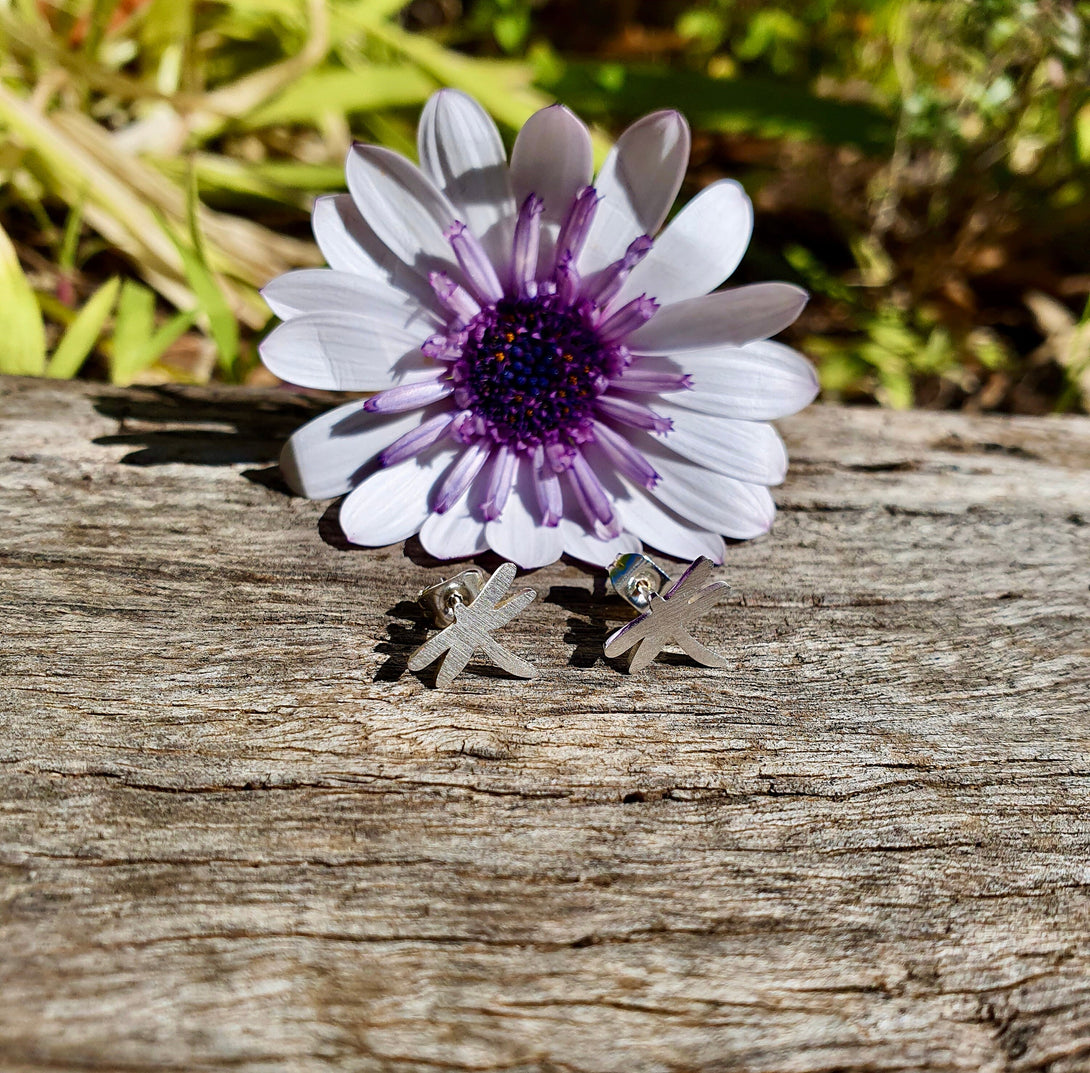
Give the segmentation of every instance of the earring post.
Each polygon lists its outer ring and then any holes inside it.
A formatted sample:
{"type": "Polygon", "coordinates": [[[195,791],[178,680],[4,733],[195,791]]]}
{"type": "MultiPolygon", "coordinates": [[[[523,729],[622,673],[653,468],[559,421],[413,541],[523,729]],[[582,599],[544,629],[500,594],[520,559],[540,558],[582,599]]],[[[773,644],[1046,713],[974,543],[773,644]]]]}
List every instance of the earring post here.
{"type": "Polygon", "coordinates": [[[650,607],[652,596],[661,593],[671,581],[670,577],[646,556],[638,553],[630,553],[618,555],[608,570],[609,581],[615,592],[631,606],[642,613],[650,607]]]}
{"type": "Polygon", "coordinates": [[[484,583],[484,572],[478,568],[470,567],[449,579],[444,579],[422,590],[418,596],[418,601],[428,614],[434,624],[443,627],[450,626],[455,620],[454,609],[458,604],[467,605],[472,603],[480,593],[484,583]]]}

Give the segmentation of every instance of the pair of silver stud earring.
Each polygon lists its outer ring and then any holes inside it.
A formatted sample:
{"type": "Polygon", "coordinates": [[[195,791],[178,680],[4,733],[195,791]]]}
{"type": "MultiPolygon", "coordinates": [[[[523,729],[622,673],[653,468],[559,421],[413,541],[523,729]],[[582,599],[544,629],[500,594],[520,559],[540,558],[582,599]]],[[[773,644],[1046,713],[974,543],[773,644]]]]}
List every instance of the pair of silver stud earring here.
{"type": "MultiPolygon", "coordinates": [[[[612,590],[639,612],[637,617],[610,635],[604,643],[604,654],[611,658],[627,655],[630,674],[646,668],[667,645],[674,644],[701,665],[722,668],[728,662],[692,637],[691,628],[729,589],[725,582],[709,582],[713,565],[707,557],[699,557],[675,582],[651,560],[642,554],[624,554],[617,557],[607,573],[612,590]]],[[[478,651],[508,673],[523,678],[537,677],[538,670],[494,639],[492,633],[508,623],[534,600],[537,592],[529,587],[507,596],[518,569],[513,563],[505,562],[487,579],[476,566],[422,590],[417,600],[441,631],[414,651],[408,661],[409,670],[420,671],[442,656],[435,684],[439,688],[448,687],[478,651]]]]}

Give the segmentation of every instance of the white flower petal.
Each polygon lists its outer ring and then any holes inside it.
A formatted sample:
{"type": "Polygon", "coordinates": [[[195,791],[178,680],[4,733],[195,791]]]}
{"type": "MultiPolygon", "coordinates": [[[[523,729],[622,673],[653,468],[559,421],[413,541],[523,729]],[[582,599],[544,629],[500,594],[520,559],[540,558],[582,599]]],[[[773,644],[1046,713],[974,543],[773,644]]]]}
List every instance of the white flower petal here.
{"type": "Polygon", "coordinates": [[[710,530],[735,539],[749,539],[769,532],[775,517],[775,504],[766,486],[736,480],[679,457],[649,435],[633,430],[629,437],[636,448],[645,456],[662,478],[650,492],[654,498],[700,528],[710,530]]]}
{"type": "Polygon", "coordinates": [[[303,269],[285,273],[271,281],[261,292],[270,309],[282,320],[288,320],[303,314],[322,312],[346,313],[352,315],[362,313],[425,338],[444,325],[442,319],[421,306],[417,300],[383,280],[373,279],[350,272],[327,269],[303,269]]]}
{"type": "Polygon", "coordinates": [[[284,479],[295,492],[310,499],[329,499],[345,494],[357,483],[364,470],[377,454],[433,414],[430,410],[404,414],[384,415],[365,412],[361,400],[337,407],[312,420],[292,434],[281,452],[280,467],[284,479]]]}
{"type": "MultiPolygon", "coordinates": [[[[575,497],[568,480],[562,478],[563,516],[558,527],[563,538],[565,553],[579,560],[603,567],[610,565],[618,554],[642,551],[642,546],[638,538],[632,533],[623,530],[617,537],[603,540],[596,536],[575,497]]],[[[590,464],[600,478],[612,507],[620,484],[610,464],[603,461],[599,451],[590,464]]],[[[596,448],[591,447],[590,451],[595,452],[596,448]]]]}
{"type": "Polygon", "coordinates": [[[748,246],[752,231],[753,217],[752,205],[743,188],[733,180],[722,180],[707,187],[688,203],[659,236],[649,254],[633,271],[614,301],[618,307],[644,293],[664,306],[711,292],[733,273],[748,246]]]}
{"type": "MultiPolygon", "coordinates": [[[[419,536],[422,545],[429,555],[442,559],[457,559],[471,557],[488,549],[488,543],[485,536],[485,524],[480,518],[478,508],[483,492],[484,480],[479,474],[459,499],[443,514],[431,513],[420,529],[419,536]]],[[[442,483],[441,478],[437,483],[437,488],[442,483]]]]}
{"type": "Polygon", "coordinates": [[[590,135],[585,125],[567,107],[557,104],[538,111],[529,118],[517,136],[511,156],[511,179],[516,202],[519,206],[530,193],[537,194],[544,201],[543,222],[563,223],[577,192],[590,183],[593,165],[593,155],[590,135]]]}
{"type": "Polygon", "coordinates": [[[583,449],[586,458],[599,477],[609,496],[626,532],[668,554],[684,559],[694,559],[699,555],[705,555],[718,563],[723,559],[725,548],[722,538],[718,533],[708,532],[688,522],[660,503],[645,489],[612,468],[609,458],[598,445],[586,445],[583,449]]]}
{"type": "Polygon", "coordinates": [[[688,373],[692,379],[692,388],[648,399],[654,406],[660,398],[677,406],[705,413],[744,420],[765,421],[787,416],[802,409],[814,400],[819,390],[819,382],[813,366],[802,354],[781,343],[765,340],[748,344],[744,347],[688,352],[675,359],[650,356],[639,363],[655,371],[688,373]]]}
{"type": "Polygon", "coordinates": [[[664,445],[678,454],[719,473],[755,484],[774,485],[782,482],[787,472],[788,460],[786,449],[780,436],[772,426],[766,422],[732,419],[702,413],[659,400],[654,403],[656,412],[673,422],[673,430],[654,436],[664,445]]]}
{"type": "Polygon", "coordinates": [[[417,349],[421,341],[418,333],[407,332],[373,317],[340,313],[313,313],[299,316],[278,326],[259,346],[261,358],[268,369],[283,380],[302,386],[330,390],[376,391],[436,374],[440,367],[417,349]]]}
{"type": "Polygon", "coordinates": [[[548,527],[541,524],[541,516],[535,488],[531,461],[524,457],[518,463],[517,477],[500,518],[486,523],[485,532],[488,544],[499,556],[514,562],[523,569],[532,569],[550,564],[559,559],[564,551],[564,538],[559,527],[548,527]]]}
{"type": "Polygon", "coordinates": [[[779,282],[768,282],[749,285],[694,298],[661,308],[650,321],[630,334],[625,341],[630,348],[641,353],[669,354],[690,350],[743,345],[778,333],[793,322],[806,304],[807,293],[795,285],[779,282]]]}
{"type": "Polygon", "coordinates": [[[601,567],[607,567],[621,554],[643,551],[642,545],[638,537],[627,531],[609,540],[600,540],[586,529],[584,525],[573,519],[564,517],[558,527],[563,536],[565,553],[581,561],[601,567]]]}
{"type": "Polygon", "coordinates": [[[642,234],[654,236],[665,219],[677,195],[687,167],[691,141],[687,122],[678,112],[666,110],[653,113],[638,120],[622,133],[606,160],[595,182],[596,189],[602,198],[585,249],[577,267],[585,277],[620,258],[631,241],[642,234]]]}
{"type": "Polygon", "coordinates": [[[483,523],[470,515],[456,505],[443,514],[430,514],[419,531],[420,542],[428,554],[439,559],[464,559],[483,553],[488,549],[483,523]]]}
{"type": "Polygon", "coordinates": [[[376,472],[361,483],[342,503],[340,511],[340,525],[347,539],[354,544],[369,546],[384,546],[404,540],[418,532],[429,515],[433,488],[443,471],[456,456],[459,449],[447,441],[418,456],[376,472]]]}
{"type": "Polygon", "coordinates": [[[348,194],[319,196],[314,202],[311,224],[315,240],[327,262],[335,270],[355,273],[376,280],[385,280],[389,274],[380,262],[383,250],[389,259],[395,259],[392,253],[380,244],[373,254],[370,250],[378,241],[359,213],[348,194]]]}
{"type": "Polygon", "coordinates": [[[443,311],[425,277],[413,270],[384,245],[360,214],[349,193],[319,197],[315,202],[312,213],[312,229],[317,243],[328,264],[335,270],[352,273],[379,282],[386,282],[416,299],[421,305],[441,315],[443,311]]]}
{"type": "Polygon", "coordinates": [[[475,233],[498,268],[502,269],[509,255],[512,222],[517,210],[512,190],[505,149],[496,124],[478,103],[460,91],[445,88],[432,96],[425,105],[418,129],[418,147],[422,170],[455,207],[464,223],[475,233]]]}
{"type": "Polygon", "coordinates": [[[419,169],[397,153],[381,147],[355,144],[349,152],[346,164],[347,183],[356,207],[381,241],[402,261],[424,277],[432,270],[444,271],[460,282],[463,278],[444,233],[457,219],[456,211],[450,202],[419,169]]]}
{"type": "Polygon", "coordinates": [[[705,556],[717,564],[722,563],[725,553],[725,543],[719,534],[696,528],[656,501],[648,493],[625,481],[626,495],[617,499],[616,506],[627,530],[663,553],[684,560],[693,560],[700,556],[705,556]]]}

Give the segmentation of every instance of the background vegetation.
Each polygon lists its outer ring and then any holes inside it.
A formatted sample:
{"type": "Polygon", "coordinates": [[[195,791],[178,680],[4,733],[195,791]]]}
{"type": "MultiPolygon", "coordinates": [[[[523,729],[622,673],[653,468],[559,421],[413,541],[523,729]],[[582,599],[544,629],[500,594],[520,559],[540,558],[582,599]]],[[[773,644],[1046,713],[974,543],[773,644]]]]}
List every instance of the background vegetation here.
{"type": "Polygon", "coordinates": [[[342,160],[352,135],[413,153],[413,128],[422,101],[439,85],[454,85],[477,96],[511,135],[532,110],[557,97],[598,124],[599,152],[627,120],[659,106],[682,108],[696,128],[688,194],[721,174],[739,177],[758,205],[757,237],[739,278],[795,278],[816,295],[791,340],[818,360],[826,395],[850,400],[1039,412],[1090,406],[1090,1],[973,0],[972,4],[914,0],[703,0],[238,0],[0,0],[0,371],[132,381],[263,381],[254,348],[271,321],[256,288],[290,266],[320,263],[306,224],[312,195],[342,188],[342,160]]]}

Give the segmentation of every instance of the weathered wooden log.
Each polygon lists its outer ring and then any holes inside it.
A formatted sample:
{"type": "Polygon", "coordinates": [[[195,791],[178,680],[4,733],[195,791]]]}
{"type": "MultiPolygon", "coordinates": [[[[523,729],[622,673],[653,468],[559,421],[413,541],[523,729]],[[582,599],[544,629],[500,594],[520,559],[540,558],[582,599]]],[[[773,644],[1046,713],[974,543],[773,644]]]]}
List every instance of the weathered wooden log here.
{"type": "Polygon", "coordinates": [[[137,388],[8,379],[0,381],[0,1065],[5,1070],[486,1071],[1003,1071],[1073,1073],[1090,1068],[1090,422],[816,407],[782,425],[794,461],[773,534],[732,548],[721,575],[734,591],[705,621],[701,638],[731,658],[728,670],[708,670],[677,654],[632,677],[601,657],[602,640],[631,614],[594,572],[567,561],[527,576],[541,598],[502,632],[505,643],[539,665],[539,681],[514,681],[480,666],[440,692],[405,668],[426,627],[411,598],[444,572],[416,544],[369,551],[344,544],[334,509],[288,496],[274,469],[279,443],[323,402],[279,392],[137,388]]]}

